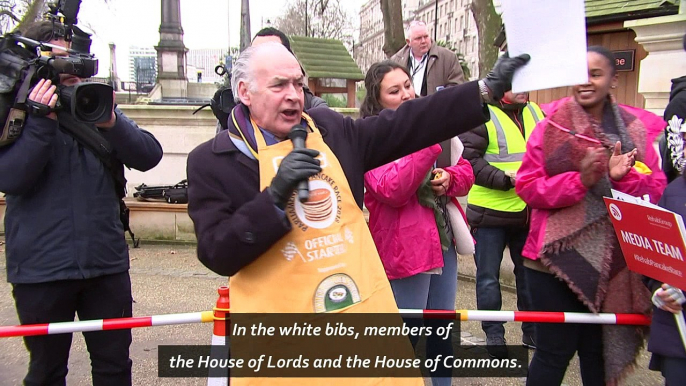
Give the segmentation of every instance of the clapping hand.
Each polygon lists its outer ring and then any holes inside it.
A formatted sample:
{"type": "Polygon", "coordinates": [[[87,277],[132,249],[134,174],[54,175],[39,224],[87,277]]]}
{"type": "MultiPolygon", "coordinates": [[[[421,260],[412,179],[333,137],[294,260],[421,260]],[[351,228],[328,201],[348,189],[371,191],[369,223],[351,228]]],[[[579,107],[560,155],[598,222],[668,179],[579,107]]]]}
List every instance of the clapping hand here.
{"type": "Polygon", "coordinates": [[[596,148],[588,147],[585,157],[581,160],[580,169],[580,176],[582,184],[588,189],[595,185],[602,177],[606,173],[607,167],[603,160],[606,157],[604,148],[596,148]]]}
{"type": "Polygon", "coordinates": [[[635,158],[638,150],[635,148],[627,153],[621,154],[621,142],[617,141],[614,146],[613,153],[610,158],[608,164],[609,175],[613,180],[618,181],[622,179],[631,169],[635,162],[635,158]]]}

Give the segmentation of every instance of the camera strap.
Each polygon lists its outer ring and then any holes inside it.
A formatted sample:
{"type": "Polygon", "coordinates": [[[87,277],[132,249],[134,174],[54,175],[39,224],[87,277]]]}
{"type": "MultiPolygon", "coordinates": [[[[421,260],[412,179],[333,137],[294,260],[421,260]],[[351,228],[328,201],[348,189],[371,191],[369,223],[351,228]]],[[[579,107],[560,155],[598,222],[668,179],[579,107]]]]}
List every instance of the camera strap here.
{"type": "Polygon", "coordinates": [[[123,200],[126,194],[126,181],[122,164],[115,158],[112,147],[104,136],[100,134],[97,128],[77,120],[69,113],[62,111],[57,113],[60,129],[71,136],[85,148],[92,152],[103,164],[109,170],[114,182],[115,188],[115,192],[120,201],[120,217],[125,231],[128,232],[132,240],[134,248],[137,248],[140,240],[136,238],[130,227],[129,216],[129,210],[123,200]]]}
{"type": "Polygon", "coordinates": [[[7,118],[0,132],[0,146],[4,146],[13,142],[20,136],[23,130],[26,120],[27,113],[29,108],[26,103],[29,92],[31,80],[36,70],[35,66],[32,65],[28,67],[26,75],[23,79],[13,103],[12,107],[8,108],[7,118]]]}

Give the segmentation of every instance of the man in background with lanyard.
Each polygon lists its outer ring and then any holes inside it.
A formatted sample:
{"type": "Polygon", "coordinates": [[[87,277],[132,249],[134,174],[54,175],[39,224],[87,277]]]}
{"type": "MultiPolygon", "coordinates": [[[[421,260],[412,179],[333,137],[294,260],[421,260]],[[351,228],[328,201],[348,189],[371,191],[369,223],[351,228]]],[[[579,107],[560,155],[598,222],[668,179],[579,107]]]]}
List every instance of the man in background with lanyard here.
{"type": "Polygon", "coordinates": [[[442,88],[461,84],[465,81],[462,69],[455,53],[443,47],[433,44],[426,25],[423,21],[412,21],[406,32],[406,45],[390,59],[407,67],[412,77],[413,85],[417,95],[424,96],[431,95],[442,88]]]}

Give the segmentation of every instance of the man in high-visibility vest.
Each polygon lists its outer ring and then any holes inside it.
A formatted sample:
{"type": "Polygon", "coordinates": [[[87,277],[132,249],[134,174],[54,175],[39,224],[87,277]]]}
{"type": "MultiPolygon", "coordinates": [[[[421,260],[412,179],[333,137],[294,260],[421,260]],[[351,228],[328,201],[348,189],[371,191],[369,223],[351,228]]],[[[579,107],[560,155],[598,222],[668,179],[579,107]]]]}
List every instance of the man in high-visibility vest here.
{"type": "MultiPolygon", "coordinates": [[[[519,310],[528,310],[530,303],[523,273],[521,253],[527,237],[529,224],[529,207],[515,194],[516,173],[521,163],[526,147],[526,142],[538,121],[545,116],[537,105],[528,101],[528,94],[507,92],[501,101],[488,104],[491,120],[484,125],[459,136],[465,147],[463,155],[472,165],[475,177],[475,183],[468,196],[467,218],[476,242],[475,249],[477,308],[481,310],[500,310],[502,303],[499,280],[500,268],[505,247],[509,247],[511,257],[515,267],[518,305],[519,310]]],[[[486,335],[487,351],[491,357],[504,358],[508,357],[503,322],[482,322],[482,328],[486,335]]],[[[534,327],[532,323],[522,323],[522,345],[534,348],[534,327]]]]}

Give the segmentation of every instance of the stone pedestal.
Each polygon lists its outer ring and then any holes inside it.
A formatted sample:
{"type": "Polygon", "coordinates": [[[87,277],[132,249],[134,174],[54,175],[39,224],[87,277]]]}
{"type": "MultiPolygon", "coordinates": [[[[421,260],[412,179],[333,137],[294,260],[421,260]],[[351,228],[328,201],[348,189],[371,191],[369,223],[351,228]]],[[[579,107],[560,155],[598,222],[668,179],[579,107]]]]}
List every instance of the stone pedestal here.
{"type": "Polygon", "coordinates": [[[158,83],[160,84],[162,92],[162,98],[166,98],[170,99],[177,98],[187,98],[188,96],[187,87],[188,89],[188,81],[179,79],[170,79],[158,78],[158,83]]]}
{"type": "Polygon", "coordinates": [[[161,85],[163,98],[186,98],[188,81],[186,75],[186,52],[188,51],[183,42],[183,29],[181,25],[180,3],[179,0],[161,0],[161,10],[160,41],[155,48],[157,50],[158,76],[158,83],[161,85]]]}
{"type": "Polygon", "coordinates": [[[624,22],[624,27],[632,29],[636,32],[636,41],[643,46],[648,53],[647,57],[641,61],[638,85],[638,91],[645,97],[645,109],[661,116],[668,102],[671,85],[671,79],[686,75],[686,53],[683,48],[682,41],[686,28],[686,14],[680,13],[675,15],[629,21],[624,22]]]}

